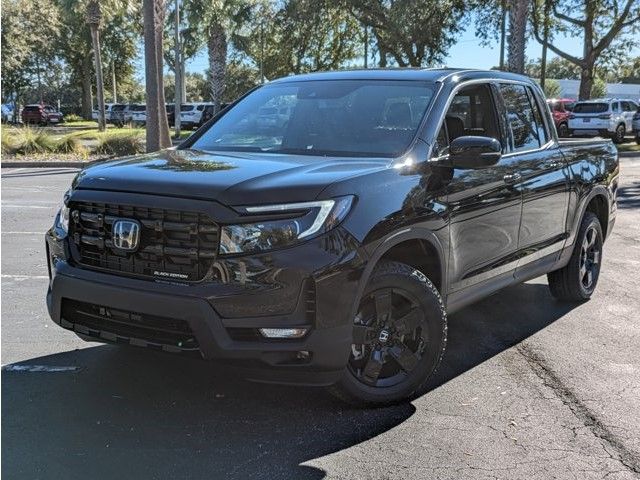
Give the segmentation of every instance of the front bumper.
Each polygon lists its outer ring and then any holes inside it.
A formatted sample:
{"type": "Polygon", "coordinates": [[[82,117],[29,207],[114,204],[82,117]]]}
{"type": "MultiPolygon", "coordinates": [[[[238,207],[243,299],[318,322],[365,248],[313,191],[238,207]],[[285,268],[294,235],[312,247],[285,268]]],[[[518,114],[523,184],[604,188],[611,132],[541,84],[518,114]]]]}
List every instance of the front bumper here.
{"type": "Polygon", "coordinates": [[[350,352],[352,329],[351,310],[364,263],[358,251],[354,250],[348,255],[334,256],[324,245],[336,244],[326,237],[349,235],[338,228],[328,234],[288,249],[249,257],[241,267],[238,259],[228,261],[224,268],[242,270],[250,279],[251,268],[262,268],[261,285],[242,285],[234,281],[184,284],[128,278],[76,267],[67,255],[66,240],[57,238],[51,231],[46,237],[50,274],[47,304],[51,319],[62,327],[73,331],[85,340],[133,345],[182,354],[194,354],[208,360],[231,362],[244,369],[246,378],[269,382],[314,385],[328,385],[336,382],[342,374],[350,352]],[[156,318],[183,322],[194,339],[189,345],[168,342],[146,334],[144,323],[156,318]],[[301,339],[274,340],[261,337],[258,328],[308,328],[308,333],[301,339]],[[102,313],[87,324],[73,309],[79,304],[93,306],[102,313]],[[135,327],[115,315],[128,311],[136,321],[135,327]],[[299,259],[295,267],[290,263],[293,258],[299,259]]]}

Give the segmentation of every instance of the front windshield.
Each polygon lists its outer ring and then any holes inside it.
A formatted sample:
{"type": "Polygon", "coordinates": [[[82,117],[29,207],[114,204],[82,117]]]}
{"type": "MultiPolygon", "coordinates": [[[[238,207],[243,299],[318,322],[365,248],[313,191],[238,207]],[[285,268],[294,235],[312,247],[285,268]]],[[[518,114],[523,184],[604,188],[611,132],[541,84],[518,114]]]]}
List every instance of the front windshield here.
{"type": "Polygon", "coordinates": [[[279,83],[263,87],[253,92],[233,107],[194,142],[191,148],[210,151],[247,151],[334,156],[368,156],[391,157],[399,155],[407,148],[414,137],[433,94],[433,83],[410,81],[347,80],[326,80],[279,83]]]}

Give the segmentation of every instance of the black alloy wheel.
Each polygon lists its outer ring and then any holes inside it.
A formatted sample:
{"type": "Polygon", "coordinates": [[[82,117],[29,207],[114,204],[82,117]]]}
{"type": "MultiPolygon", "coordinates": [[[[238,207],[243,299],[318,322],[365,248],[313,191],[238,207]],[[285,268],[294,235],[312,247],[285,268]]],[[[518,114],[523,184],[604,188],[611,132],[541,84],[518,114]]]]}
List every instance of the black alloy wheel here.
{"type": "Polygon", "coordinates": [[[579,271],[580,281],[585,291],[592,291],[597,281],[600,269],[600,264],[602,245],[599,241],[599,233],[594,225],[590,225],[586,231],[584,237],[581,247],[580,256],[580,266],[579,271]]]}
{"type": "Polygon", "coordinates": [[[423,327],[424,314],[411,293],[400,288],[383,288],[372,293],[362,301],[354,325],[353,343],[348,368],[355,377],[366,385],[377,387],[385,387],[397,385],[413,371],[419,363],[424,352],[426,331],[423,327]]]}
{"type": "Polygon", "coordinates": [[[548,273],[549,288],[553,296],[559,300],[571,302],[581,302],[589,299],[595,290],[598,280],[602,262],[604,236],[602,226],[599,219],[593,212],[587,211],[584,215],[577,235],[571,256],[567,264],[562,268],[548,273]]]}
{"type": "Polygon", "coordinates": [[[352,344],[344,374],[340,381],[331,387],[331,391],[340,399],[359,406],[381,406],[402,402],[420,393],[436,370],[444,353],[447,335],[447,317],[443,301],[438,290],[423,273],[406,264],[392,261],[381,261],[374,270],[359,301],[353,324],[352,344]]]}

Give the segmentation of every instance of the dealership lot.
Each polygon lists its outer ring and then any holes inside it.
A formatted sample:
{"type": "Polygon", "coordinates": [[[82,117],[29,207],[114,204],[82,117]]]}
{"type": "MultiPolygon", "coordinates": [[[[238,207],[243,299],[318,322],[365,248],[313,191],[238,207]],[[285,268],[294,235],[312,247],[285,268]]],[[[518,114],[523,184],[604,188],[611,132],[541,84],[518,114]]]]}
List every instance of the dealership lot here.
{"type": "Polygon", "coordinates": [[[47,280],[43,233],[51,223],[58,204],[75,173],[68,169],[2,169],[2,473],[9,478],[305,478],[572,479],[639,479],[640,475],[640,159],[622,159],[618,221],[605,247],[603,272],[594,299],[583,305],[567,306],[552,301],[544,277],[503,291],[450,317],[450,344],[442,366],[429,391],[410,404],[375,410],[360,410],[346,407],[321,390],[251,384],[240,380],[231,370],[191,359],[83,342],[49,321],[44,302],[47,280]]]}

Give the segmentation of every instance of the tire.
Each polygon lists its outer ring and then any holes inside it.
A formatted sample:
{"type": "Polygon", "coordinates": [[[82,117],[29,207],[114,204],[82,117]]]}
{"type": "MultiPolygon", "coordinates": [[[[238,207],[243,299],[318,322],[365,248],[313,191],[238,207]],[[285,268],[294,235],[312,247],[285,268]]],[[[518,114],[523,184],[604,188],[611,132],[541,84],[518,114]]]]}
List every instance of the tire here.
{"type": "Polygon", "coordinates": [[[593,212],[585,212],[579,230],[571,257],[567,265],[561,269],[548,273],[549,288],[553,296],[560,301],[573,302],[581,302],[589,300],[597,285],[602,260],[603,242],[603,233],[601,223],[593,212]]]}
{"type": "Polygon", "coordinates": [[[615,133],[613,135],[613,142],[617,144],[620,144],[624,142],[625,137],[626,133],[624,124],[621,124],[616,127],[615,133]]]}
{"type": "Polygon", "coordinates": [[[561,123],[558,127],[557,132],[558,130],[558,136],[562,138],[565,138],[570,136],[570,131],[567,124],[565,123],[561,123]]]}
{"type": "Polygon", "coordinates": [[[445,350],[447,335],[447,316],[441,296],[430,280],[419,271],[403,263],[382,261],[375,269],[363,293],[354,323],[354,342],[345,373],[339,382],[329,388],[333,394],[344,401],[359,406],[382,406],[398,403],[409,399],[422,389],[438,367],[445,350]]]}

